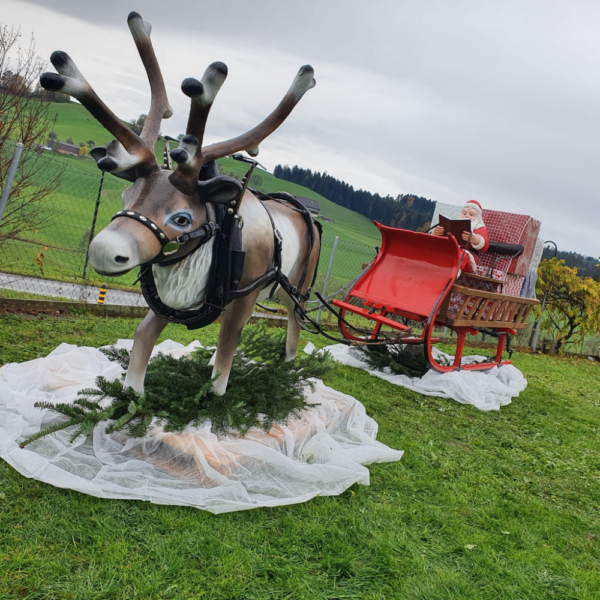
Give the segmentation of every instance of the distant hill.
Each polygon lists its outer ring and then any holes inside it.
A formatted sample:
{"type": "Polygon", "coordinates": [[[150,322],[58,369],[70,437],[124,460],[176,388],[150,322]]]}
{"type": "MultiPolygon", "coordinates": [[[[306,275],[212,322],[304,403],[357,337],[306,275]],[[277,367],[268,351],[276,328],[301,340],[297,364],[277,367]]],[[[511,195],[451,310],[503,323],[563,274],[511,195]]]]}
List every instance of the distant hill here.
{"type": "MultiPolygon", "coordinates": [[[[254,176],[250,186],[262,192],[284,191],[291,194],[314,199],[320,203],[320,215],[327,217],[334,222],[322,222],[324,236],[329,237],[338,236],[341,240],[374,246],[380,245],[381,239],[379,232],[370,219],[344,207],[337,205],[318,193],[304,186],[277,178],[272,174],[256,167],[254,173],[260,177],[260,183],[256,183],[254,176]]],[[[221,172],[240,178],[244,175],[248,167],[246,163],[227,158],[218,161],[221,172]]]]}
{"type": "MultiPolygon", "coordinates": [[[[332,220],[334,222],[324,222],[324,236],[331,237],[339,236],[341,240],[374,246],[379,245],[381,240],[379,232],[370,219],[353,211],[332,202],[320,194],[297,183],[282,180],[257,167],[253,180],[252,187],[265,192],[284,191],[294,195],[304,196],[319,201],[321,208],[320,214],[332,220]]],[[[91,140],[98,146],[104,145],[114,137],[92,117],[82,105],[74,102],[52,104],[49,115],[57,117],[54,131],[61,141],[71,138],[75,144],[86,143],[91,140]]],[[[226,158],[218,161],[221,172],[233,174],[236,178],[241,178],[248,168],[248,164],[226,158]]],[[[74,166],[87,170],[97,172],[93,159],[89,158],[68,157],[61,155],[60,159],[67,161],[74,166]]],[[[162,161],[163,141],[157,144],[156,155],[162,161]]]]}
{"type": "Polygon", "coordinates": [[[356,190],[349,184],[339,180],[326,173],[313,172],[309,169],[277,165],[274,170],[274,175],[279,178],[302,185],[321,194],[333,202],[386,225],[415,231],[429,228],[435,208],[435,201],[412,194],[399,195],[395,198],[389,195],[384,197],[364,190],[356,190]]]}
{"type": "Polygon", "coordinates": [[[93,140],[96,146],[103,146],[114,137],[88,113],[86,109],[80,104],[73,102],[67,103],[53,103],[50,108],[49,112],[49,116],[53,118],[56,114],[57,120],[53,130],[61,141],[71,138],[75,144],[86,143],[90,140],[93,140]]]}
{"type": "MultiPolygon", "coordinates": [[[[573,268],[577,268],[577,272],[578,276],[585,278],[589,277],[600,281],[600,270],[597,265],[600,263],[600,258],[595,258],[587,256],[574,252],[558,251],[557,256],[558,260],[564,260],[567,267],[573,268]]],[[[548,259],[553,257],[554,255],[553,251],[546,250],[543,255],[542,259],[548,259]]]]}

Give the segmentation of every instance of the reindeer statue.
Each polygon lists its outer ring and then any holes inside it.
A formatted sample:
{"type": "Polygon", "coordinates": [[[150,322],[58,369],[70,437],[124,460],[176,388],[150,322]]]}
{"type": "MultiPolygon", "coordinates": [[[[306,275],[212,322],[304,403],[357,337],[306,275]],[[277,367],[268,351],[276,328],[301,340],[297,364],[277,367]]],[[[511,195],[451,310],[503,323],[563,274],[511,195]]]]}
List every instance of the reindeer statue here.
{"type": "Polygon", "coordinates": [[[67,54],[57,50],[50,58],[58,73],[44,73],[39,80],[44,89],[72,94],[116,139],[91,152],[99,168],[133,183],[122,195],[124,207],[94,239],[90,247],[90,262],[99,274],[116,277],[139,266],[142,290],[151,310],[137,328],[125,384],[142,393],[147,365],[157,338],[169,322],[184,323],[190,328],[202,327],[221,316],[221,326],[214,363],[215,392],[224,394],[243,326],[249,320],[255,303],[279,287],[289,315],[286,343],[286,361],[296,357],[300,329],[293,311],[304,302],[319,258],[320,233],[303,207],[293,202],[293,197],[266,202],[235,179],[218,175],[215,169],[201,169],[217,159],[243,150],[255,157],[260,143],[281,125],[307,90],[315,85],[311,66],[303,66],[279,106],[257,127],[233,139],[202,147],[206,122],[216,95],[227,76],[227,66],[217,61],[208,67],[201,81],[189,77],[182,82],[182,92],[192,99],[186,134],[170,155],[178,167],[173,171],[160,168],[154,152],[162,120],[172,115],[162,75],[150,40],[151,26],[133,11],[127,21],[151,85],[151,108],[140,136],[128,128],[99,98],[67,54]]]}

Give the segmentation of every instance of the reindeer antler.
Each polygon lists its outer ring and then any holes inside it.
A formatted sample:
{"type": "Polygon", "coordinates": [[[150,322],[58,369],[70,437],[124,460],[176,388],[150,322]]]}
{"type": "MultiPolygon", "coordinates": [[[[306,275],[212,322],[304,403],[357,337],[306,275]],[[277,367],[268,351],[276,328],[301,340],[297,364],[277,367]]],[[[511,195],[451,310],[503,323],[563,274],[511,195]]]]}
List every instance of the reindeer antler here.
{"type": "Polygon", "coordinates": [[[227,68],[222,62],[210,64],[201,81],[190,78],[183,81],[181,90],[192,100],[186,134],[182,139],[178,148],[171,151],[171,158],[179,165],[169,178],[172,184],[185,194],[192,195],[197,188],[200,169],[204,163],[244,150],[254,157],[258,154],[258,145],[281,125],[306,92],[315,85],[313,68],[308,65],[301,67],[290,88],[279,105],[264,121],[248,132],[235,138],[205,147],[202,144],[207,119],[214,100],[227,75],[227,68]]]}
{"type": "Polygon", "coordinates": [[[139,136],[126,126],[104,103],[89,84],[67,53],[60,51],[54,52],[51,56],[51,61],[58,73],[45,72],[40,78],[41,86],[50,91],[61,91],[76,98],[117,140],[110,141],[106,148],[94,148],[93,155],[101,170],[117,174],[133,169],[125,178],[131,179],[160,168],[155,157],[154,150],[162,119],[172,115],[159,65],[150,40],[151,25],[135,12],[131,12],[127,19],[129,27],[148,76],[151,90],[151,107],[143,129],[139,136]]]}

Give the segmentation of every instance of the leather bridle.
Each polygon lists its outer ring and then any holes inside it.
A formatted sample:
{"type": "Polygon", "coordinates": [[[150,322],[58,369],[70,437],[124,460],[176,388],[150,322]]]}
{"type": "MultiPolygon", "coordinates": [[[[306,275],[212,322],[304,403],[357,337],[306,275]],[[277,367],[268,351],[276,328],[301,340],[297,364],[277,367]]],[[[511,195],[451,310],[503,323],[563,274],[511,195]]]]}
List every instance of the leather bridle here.
{"type": "Polygon", "coordinates": [[[111,222],[117,218],[122,217],[130,218],[140,223],[148,228],[155,236],[161,244],[162,248],[157,255],[139,266],[144,267],[154,264],[158,264],[162,266],[170,266],[185,259],[214,237],[219,228],[218,224],[210,218],[210,214],[208,203],[205,203],[207,222],[200,227],[190,232],[182,234],[171,240],[167,236],[158,225],[149,218],[136,211],[123,209],[113,215],[111,222]],[[167,258],[179,250],[185,243],[196,240],[198,242],[191,251],[181,256],[171,259],[167,258]]]}

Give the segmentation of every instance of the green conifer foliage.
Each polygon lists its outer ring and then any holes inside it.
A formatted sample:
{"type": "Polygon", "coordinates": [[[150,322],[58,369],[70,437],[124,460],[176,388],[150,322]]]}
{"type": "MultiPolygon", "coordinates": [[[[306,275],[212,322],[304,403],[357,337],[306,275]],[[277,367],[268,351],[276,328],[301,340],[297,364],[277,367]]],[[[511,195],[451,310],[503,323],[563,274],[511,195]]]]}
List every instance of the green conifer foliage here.
{"type": "MultiPolygon", "coordinates": [[[[387,366],[393,374],[405,375],[409,377],[422,377],[430,367],[429,362],[422,351],[415,353],[411,347],[406,348],[401,345],[384,344],[380,345],[372,345],[361,347],[362,354],[371,369],[381,371],[387,366]]],[[[419,346],[419,351],[423,348],[419,346]]]]}
{"type": "MultiPolygon", "coordinates": [[[[66,428],[73,428],[72,442],[82,435],[89,435],[99,423],[106,423],[106,433],[123,430],[133,437],[143,437],[152,425],[160,424],[168,431],[181,431],[188,425],[198,425],[210,419],[213,432],[235,431],[244,434],[251,427],[261,427],[267,431],[276,423],[283,423],[309,406],[305,398],[305,386],[314,387],[313,378],[321,378],[333,365],[330,355],[326,353],[308,355],[301,352],[295,361],[285,362],[285,331],[256,327],[245,327],[240,349],[235,356],[226,394],[220,396],[214,393],[211,380],[212,368],[208,364],[214,351],[201,348],[181,360],[162,354],[151,360],[146,375],[144,396],[124,386],[122,381],[108,381],[102,377],[96,379],[97,389],[82,389],[73,404],[36,403],[37,407],[51,410],[68,417],[65,421],[42,430],[20,443],[22,447],[44,436],[66,428]]],[[[102,351],[111,359],[126,367],[129,360],[129,353],[113,348],[102,351]]]]}

